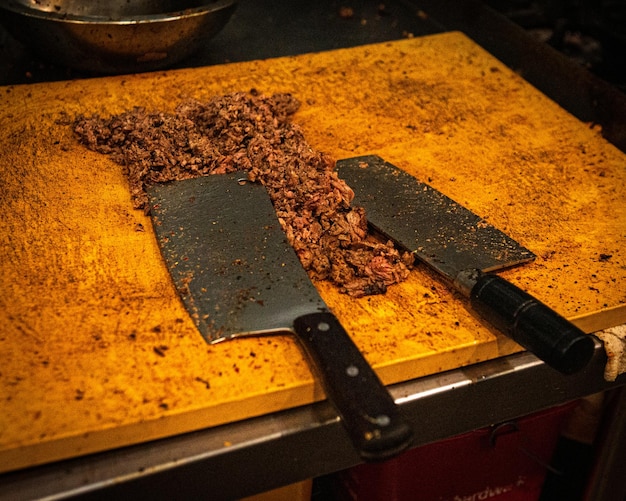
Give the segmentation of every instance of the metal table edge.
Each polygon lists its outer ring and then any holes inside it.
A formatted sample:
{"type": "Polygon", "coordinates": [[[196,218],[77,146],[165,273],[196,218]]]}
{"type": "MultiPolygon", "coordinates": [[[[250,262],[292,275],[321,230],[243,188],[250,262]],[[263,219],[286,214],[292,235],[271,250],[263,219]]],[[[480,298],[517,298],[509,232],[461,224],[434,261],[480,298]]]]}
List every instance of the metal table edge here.
{"type": "MultiPolygon", "coordinates": [[[[354,466],[362,462],[352,448],[335,411],[328,402],[324,401],[289,410],[160,440],[0,475],[0,500],[39,499],[136,499],[138,495],[155,499],[189,498],[198,499],[236,499],[354,466]]],[[[615,382],[606,382],[603,377],[606,357],[602,344],[596,340],[595,354],[589,366],[577,374],[565,376],[550,368],[530,353],[525,352],[389,386],[391,393],[415,431],[415,447],[516,418],[595,393],[624,385],[626,380],[623,375],[615,382]]]]}

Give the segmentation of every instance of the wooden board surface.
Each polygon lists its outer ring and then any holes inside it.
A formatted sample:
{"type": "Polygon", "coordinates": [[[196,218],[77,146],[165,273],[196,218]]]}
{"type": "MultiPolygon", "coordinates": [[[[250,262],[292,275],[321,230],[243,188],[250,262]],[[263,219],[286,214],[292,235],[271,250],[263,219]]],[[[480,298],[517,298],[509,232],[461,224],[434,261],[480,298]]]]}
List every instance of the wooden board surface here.
{"type": "MultiPolygon", "coordinates": [[[[80,113],[110,115],[138,106],[169,111],[187,96],[205,100],[218,94],[255,89],[262,93],[291,92],[303,103],[295,119],[313,146],[338,158],[374,153],[410,172],[487,219],[538,255],[535,263],[504,272],[504,276],[575,321],[588,332],[626,322],[626,157],[586,124],[580,123],[460,33],[452,33],[311,55],[139,75],[0,88],[0,218],[0,403],[0,472],[243,419],[324,398],[295,342],[285,335],[242,339],[210,346],[203,341],[181,304],[164,267],[148,217],[132,209],[122,169],[104,156],[86,150],[75,141],[67,121],[80,113]]],[[[520,351],[517,345],[487,328],[432,273],[419,267],[404,284],[391,288],[386,295],[352,300],[325,283],[318,284],[321,293],[386,383],[392,383],[520,351]]]]}

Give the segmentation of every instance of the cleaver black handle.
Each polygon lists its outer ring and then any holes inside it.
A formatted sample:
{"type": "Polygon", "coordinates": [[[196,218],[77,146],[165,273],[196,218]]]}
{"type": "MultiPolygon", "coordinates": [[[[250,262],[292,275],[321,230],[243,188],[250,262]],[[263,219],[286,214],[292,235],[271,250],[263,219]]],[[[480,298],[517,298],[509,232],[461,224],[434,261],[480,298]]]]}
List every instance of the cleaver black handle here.
{"type": "Polygon", "coordinates": [[[470,301],[473,308],[494,326],[549,365],[565,374],[572,374],[584,368],[593,356],[595,343],[592,338],[556,312],[526,292],[499,276],[477,272],[476,284],[470,289],[470,301]]]}
{"type": "Polygon", "coordinates": [[[407,448],[412,438],[412,430],[400,415],[399,409],[386,388],[333,314],[329,312],[321,312],[302,315],[294,321],[294,329],[304,348],[311,360],[323,385],[326,395],[339,413],[354,446],[365,461],[380,461],[393,457],[407,448]]]}

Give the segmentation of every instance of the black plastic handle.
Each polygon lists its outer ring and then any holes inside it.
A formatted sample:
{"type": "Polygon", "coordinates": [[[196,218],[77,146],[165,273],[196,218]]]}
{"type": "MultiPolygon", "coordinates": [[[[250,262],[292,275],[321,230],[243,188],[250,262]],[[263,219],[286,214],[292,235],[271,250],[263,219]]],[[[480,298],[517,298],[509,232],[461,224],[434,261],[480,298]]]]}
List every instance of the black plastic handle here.
{"type": "Polygon", "coordinates": [[[572,374],[584,368],[592,358],[595,344],[592,338],[563,317],[535,298],[499,276],[490,274],[478,274],[476,283],[470,291],[470,299],[472,307],[494,326],[532,353],[552,367],[565,374],[572,374]]]}
{"type": "Polygon", "coordinates": [[[294,329],[312,362],[322,383],[327,396],[339,413],[353,444],[363,459],[367,461],[380,461],[393,457],[407,448],[412,438],[412,430],[402,418],[398,408],[388,391],[334,315],[328,312],[321,312],[301,316],[294,321],[294,329]]]}

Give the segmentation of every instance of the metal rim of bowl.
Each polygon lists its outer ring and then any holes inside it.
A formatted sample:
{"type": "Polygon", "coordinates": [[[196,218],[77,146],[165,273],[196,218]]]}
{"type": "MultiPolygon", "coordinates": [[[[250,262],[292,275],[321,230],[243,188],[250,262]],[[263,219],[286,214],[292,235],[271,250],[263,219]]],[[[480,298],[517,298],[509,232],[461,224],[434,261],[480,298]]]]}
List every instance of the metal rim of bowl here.
{"type": "Polygon", "coordinates": [[[30,8],[19,2],[10,2],[0,4],[0,8],[19,14],[36,18],[64,23],[91,24],[120,25],[166,22],[178,20],[184,18],[194,17],[221,10],[237,3],[236,0],[221,0],[209,1],[204,5],[160,14],[138,15],[134,15],[121,18],[113,18],[109,16],[81,16],[62,12],[44,11],[30,8]]]}

